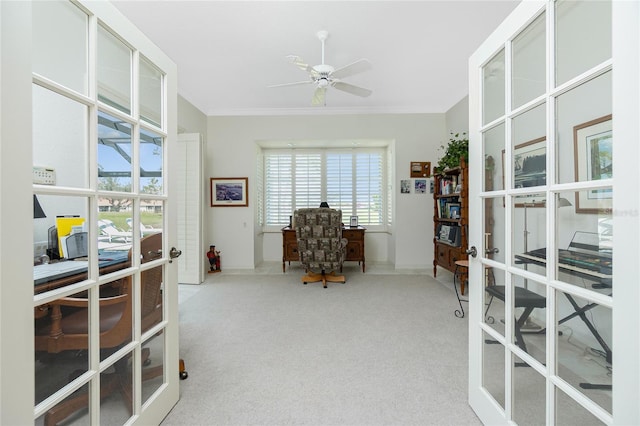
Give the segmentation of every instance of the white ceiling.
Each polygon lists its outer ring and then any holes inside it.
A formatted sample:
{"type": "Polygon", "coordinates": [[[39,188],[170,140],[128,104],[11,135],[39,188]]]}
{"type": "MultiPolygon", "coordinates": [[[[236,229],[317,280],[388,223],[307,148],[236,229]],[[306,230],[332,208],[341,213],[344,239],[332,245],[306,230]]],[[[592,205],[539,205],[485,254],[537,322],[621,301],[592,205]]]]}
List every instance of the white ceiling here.
{"type": "Polygon", "coordinates": [[[520,0],[482,1],[159,1],[114,1],[115,6],[178,65],[178,92],[206,115],[333,113],[443,113],[468,94],[467,59],[482,42],[517,5],[520,0]],[[286,61],[286,55],[298,55],[312,65],[321,64],[321,45],[316,35],[318,30],[330,31],[325,46],[325,62],[338,68],[364,57],[372,63],[373,69],[347,78],[343,81],[371,89],[374,93],[365,99],[330,88],[326,96],[326,106],[310,107],[314,85],[274,88],[269,85],[306,80],[308,74],[286,61]]]}

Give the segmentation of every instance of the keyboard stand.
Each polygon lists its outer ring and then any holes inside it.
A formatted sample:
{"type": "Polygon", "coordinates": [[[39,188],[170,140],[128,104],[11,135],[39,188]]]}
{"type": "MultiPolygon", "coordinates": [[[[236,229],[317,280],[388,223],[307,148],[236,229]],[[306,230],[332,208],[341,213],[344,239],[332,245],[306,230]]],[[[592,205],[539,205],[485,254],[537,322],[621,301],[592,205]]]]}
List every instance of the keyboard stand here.
{"type": "MultiPolygon", "coordinates": [[[[570,314],[562,319],[558,323],[559,325],[577,316],[579,316],[601,346],[605,353],[605,358],[607,363],[612,364],[612,351],[586,315],[585,313],[599,304],[593,303],[589,303],[581,307],[570,294],[564,293],[566,297],[574,308],[575,312],[570,314]]],[[[602,384],[580,383],[580,387],[584,389],[594,389],[611,390],[613,385],[602,384]]]]}

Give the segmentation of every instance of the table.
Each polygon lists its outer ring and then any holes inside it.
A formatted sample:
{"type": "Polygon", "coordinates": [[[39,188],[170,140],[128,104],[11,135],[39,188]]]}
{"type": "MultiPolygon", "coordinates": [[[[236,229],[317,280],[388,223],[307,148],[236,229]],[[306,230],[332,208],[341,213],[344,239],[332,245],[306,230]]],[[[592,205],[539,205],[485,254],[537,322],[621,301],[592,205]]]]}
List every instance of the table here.
{"type": "MultiPolygon", "coordinates": [[[[356,227],[344,227],[342,230],[342,237],[347,239],[346,254],[345,261],[358,261],[362,266],[362,272],[365,273],[365,247],[364,240],[366,228],[361,226],[356,227]]],[[[283,274],[286,269],[286,262],[299,261],[299,257],[295,229],[288,226],[281,228],[283,240],[283,258],[282,262],[283,274]]]]}

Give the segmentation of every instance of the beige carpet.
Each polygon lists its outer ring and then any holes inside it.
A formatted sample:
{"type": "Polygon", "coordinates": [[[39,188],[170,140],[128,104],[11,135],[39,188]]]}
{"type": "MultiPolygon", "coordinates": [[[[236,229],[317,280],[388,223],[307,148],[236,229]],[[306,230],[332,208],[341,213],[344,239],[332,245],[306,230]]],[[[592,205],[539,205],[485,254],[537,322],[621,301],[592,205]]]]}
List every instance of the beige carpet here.
{"type": "Polygon", "coordinates": [[[293,265],[284,275],[279,264],[249,272],[226,272],[208,275],[206,282],[199,286],[181,286],[180,321],[180,356],[186,361],[189,378],[181,383],[181,399],[162,425],[473,425],[481,424],[467,403],[467,320],[454,317],[455,296],[451,288],[436,281],[425,271],[409,274],[397,274],[387,268],[370,265],[364,275],[356,265],[345,266],[346,284],[330,284],[326,290],[319,283],[301,284],[302,270],[293,265]]]}

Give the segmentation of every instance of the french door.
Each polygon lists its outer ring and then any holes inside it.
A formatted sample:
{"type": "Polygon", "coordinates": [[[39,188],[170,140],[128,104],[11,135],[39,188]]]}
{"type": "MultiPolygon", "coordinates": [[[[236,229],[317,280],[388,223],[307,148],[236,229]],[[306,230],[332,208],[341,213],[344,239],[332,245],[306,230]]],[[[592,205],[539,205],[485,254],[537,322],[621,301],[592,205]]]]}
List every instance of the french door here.
{"type": "MultiPolygon", "coordinates": [[[[14,244],[21,261],[2,263],[3,272],[14,279],[2,281],[2,338],[16,355],[10,369],[5,364],[7,347],[3,347],[2,383],[13,383],[12,394],[2,390],[2,423],[11,424],[90,424],[159,423],[178,400],[177,269],[170,256],[175,245],[176,213],[169,196],[173,191],[171,157],[176,141],[176,66],[108,2],[55,0],[2,4],[2,47],[11,46],[12,55],[2,56],[4,76],[16,81],[10,94],[16,108],[11,112],[13,120],[23,124],[23,138],[2,139],[3,153],[15,152],[16,156],[2,155],[2,170],[14,172],[13,186],[24,190],[16,196],[30,202],[7,205],[3,191],[2,215],[12,214],[15,225],[2,221],[3,240],[23,241],[27,236],[29,245],[14,244]],[[18,381],[9,369],[25,372],[18,381]],[[6,316],[7,306],[19,315],[6,316]]],[[[2,121],[9,124],[6,93],[3,85],[2,121]]]]}
{"type": "Polygon", "coordinates": [[[583,1],[523,1],[470,59],[470,243],[478,254],[470,260],[469,370],[470,404],[486,424],[591,424],[638,423],[638,346],[637,282],[638,270],[638,190],[625,191],[638,183],[637,115],[638,111],[638,23],[640,15],[637,2],[583,1]]]}

